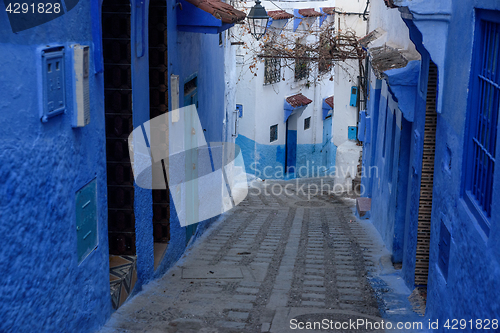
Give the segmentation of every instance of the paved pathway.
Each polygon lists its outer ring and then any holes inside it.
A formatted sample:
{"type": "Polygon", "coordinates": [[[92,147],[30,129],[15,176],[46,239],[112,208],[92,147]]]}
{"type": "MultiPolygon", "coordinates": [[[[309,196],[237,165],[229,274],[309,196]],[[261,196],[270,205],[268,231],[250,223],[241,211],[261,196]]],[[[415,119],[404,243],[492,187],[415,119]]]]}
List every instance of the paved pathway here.
{"type": "MultiPolygon", "coordinates": [[[[370,285],[367,274],[379,270],[381,245],[373,240],[373,230],[368,229],[365,223],[356,221],[353,215],[353,200],[329,194],[326,178],[304,181],[267,181],[258,183],[250,192],[246,200],[209,229],[194,245],[179,263],[162,278],[145,286],[143,291],[120,308],[112,317],[102,332],[177,332],[181,333],[200,332],[208,333],[223,332],[293,332],[294,323],[326,320],[329,325],[361,319],[375,323],[381,318],[380,308],[386,316],[387,306],[370,285]],[[318,191],[322,184],[324,192],[318,191]]],[[[324,332],[382,332],[368,327],[356,330],[351,327],[338,330],[317,330],[324,332]]],[[[393,309],[408,311],[395,297],[393,309]]]]}

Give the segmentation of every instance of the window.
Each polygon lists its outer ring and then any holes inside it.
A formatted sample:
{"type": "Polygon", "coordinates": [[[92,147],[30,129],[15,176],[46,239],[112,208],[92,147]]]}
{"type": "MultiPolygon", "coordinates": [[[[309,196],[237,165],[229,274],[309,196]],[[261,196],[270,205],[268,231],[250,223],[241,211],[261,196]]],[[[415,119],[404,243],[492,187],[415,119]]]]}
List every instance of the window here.
{"type": "Polygon", "coordinates": [[[324,74],[328,72],[333,67],[333,63],[331,59],[330,50],[331,50],[330,41],[330,36],[326,30],[325,32],[321,33],[320,36],[320,44],[319,53],[318,70],[319,74],[324,74]]]}
{"type": "Polygon", "coordinates": [[[318,64],[318,68],[319,74],[324,74],[330,71],[333,67],[333,65],[332,60],[328,59],[320,58],[318,64]]]}
{"type": "Polygon", "coordinates": [[[295,51],[296,59],[295,57],[294,78],[295,82],[299,81],[308,77],[309,68],[308,61],[308,54],[305,50],[305,47],[298,41],[297,40],[295,51]]]}
{"type": "Polygon", "coordinates": [[[308,68],[308,61],[304,59],[297,58],[295,61],[294,79],[296,82],[307,78],[309,69],[308,68]]]}
{"type": "Polygon", "coordinates": [[[492,198],[495,162],[495,154],[500,101],[500,12],[478,11],[475,41],[471,72],[471,85],[469,96],[468,121],[467,120],[468,131],[466,135],[464,161],[465,167],[464,178],[464,198],[485,233],[489,235],[492,206],[492,198]]]}
{"type": "Polygon", "coordinates": [[[276,141],[278,137],[278,125],[276,124],[277,125],[272,125],[270,128],[270,142],[276,141]]]}
{"type": "Polygon", "coordinates": [[[264,84],[267,85],[279,82],[281,79],[281,59],[279,58],[265,58],[265,65],[264,84]]]}
{"type": "Polygon", "coordinates": [[[223,37],[222,33],[217,34],[219,35],[219,46],[222,46],[223,44],[223,37]]]}
{"type": "Polygon", "coordinates": [[[306,130],[310,128],[310,123],[311,117],[307,117],[309,118],[304,119],[304,130],[306,130]]]}

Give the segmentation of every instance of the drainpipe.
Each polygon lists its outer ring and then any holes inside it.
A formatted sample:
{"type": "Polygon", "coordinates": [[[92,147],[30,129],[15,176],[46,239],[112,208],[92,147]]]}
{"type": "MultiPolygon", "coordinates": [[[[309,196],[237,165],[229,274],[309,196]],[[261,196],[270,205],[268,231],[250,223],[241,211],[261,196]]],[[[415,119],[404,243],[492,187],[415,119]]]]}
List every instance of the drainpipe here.
{"type": "MultiPolygon", "coordinates": [[[[313,107],[312,120],[313,132],[312,139],[312,143],[315,144],[316,142],[316,127],[318,124],[316,123],[317,115],[316,116],[317,110],[317,92],[316,94],[317,88],[317,82],[316,78],[312,81],[314,81],[314,88],[313,92],[314,100],[313,107]]],[[[315,151],[315,146],[313,146],[313,154],[315,151]]],[[[316,65],[316,71],[318,67],[316,65]]]]}

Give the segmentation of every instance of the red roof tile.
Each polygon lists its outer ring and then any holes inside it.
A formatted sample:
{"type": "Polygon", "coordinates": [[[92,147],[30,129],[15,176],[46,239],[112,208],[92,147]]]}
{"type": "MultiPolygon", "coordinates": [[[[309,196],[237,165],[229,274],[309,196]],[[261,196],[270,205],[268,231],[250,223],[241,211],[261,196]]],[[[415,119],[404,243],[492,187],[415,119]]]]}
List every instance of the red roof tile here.
{"type": "Polygon", "coordinates": [[[294,108],[307,105],[311,103],[312,101],[300,93],[286,98],[286,101],[294,108]]]}
{"type": "Polygon", "coordinates": [[[312,8],[308,8],[306,9],[299,9],[299,14],[305,17],[315,17],[322,16],[322,14],[316,11],[312,8]]]}
{"type": "Polygon", "coordinates": [[[395,5],[393,0],[384,0],[385,3],[388,8],[396,8],[399,7],[395,5]]]}
{"type": "Polygon", "coordinates": [[[286,11],[282,10],[277,10],[273,11],[269,11],[267,12],[268,16],[272,18],[274,20],[289,19],[294,17],[293,14],[287,13],[286,11]]]}
{"type": "Polygon", "coordinates": [[[376,28],[376,29],[372,31],[365,36],[361,38],[358,40],[360,44],[364,47],[368,47],[369,44],[382,36],[385,32],[384,30],[380,28],[376,28]]]}
{"type": "Polygon", "coordinates": [[[323,7],[322,9],[324,13],[328,14],[329,15],[334,15],[335,13],[335,7],[323,7]]]}
{"type": "Polygon", "coordinates": [[[214,16],[215,18],[219,19],[224,23],[234,23],[245,19],[246,15],[244,12],[235,9],[234,7],[219,0],[186,0],[186,1],[203,10],[214,16]]]}
{"type": "Polygon", "coordinates": [[[333,96],[331,96],[325,99],[325,103],[331,107],[333,110],[334,106],[333,96]]]}

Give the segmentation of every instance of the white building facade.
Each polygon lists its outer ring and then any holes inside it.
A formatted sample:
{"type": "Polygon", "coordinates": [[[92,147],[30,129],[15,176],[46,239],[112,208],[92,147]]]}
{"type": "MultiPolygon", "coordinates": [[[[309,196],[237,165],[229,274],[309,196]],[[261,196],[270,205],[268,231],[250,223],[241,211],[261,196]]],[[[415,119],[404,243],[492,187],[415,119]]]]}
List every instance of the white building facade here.
{"type": "MultiPolygon", "coordinates": [[[[247,172],[264,179],[315,177],[334,173],[336,157],[337,146],[348,140],[348,126],[356,126],[357,114],[357,106],[349,106],[351,85],[357,85],[357,81],[347,82],[335,63],[321,63],[304,59],[285,59],[265,53],[264,44],[269,41],[296,40],[298,46],[305,43],[312,44],[319,42],[321,31],[333,28],[338,29],[337,23],[339,17],[342,30],[352,23],[349,15],[338,14],[341,10],[335,7],[335,1],[293,2],[272,2],[262,1],[271,19],[265,37],[257,42],[249,33],[246,26],[239,26],[231,33],[241,39],[236,53],[237,67],[236,103],[239,111],[238,135],[235,142],[242,148],[247,172]],[[333,93],[338,90],[347,93],[346,98],[339,98],[333,93]],[[271,34],[276,35],[276,39],[271,39],[271,34]]],[[[358,74],[356,66],[343,66],[341,71],[346,68],[354,72],[347,76],[356,78],[358,74]]],[[[366,29],[364,23],[356,22],[355,27],[360,31],[359,36],[364,36],[365,32],[358,25],[366,29]]],[[[254,3],[247,3],[247,10],[254,3]]],[[[363,22],[362,16],[358,17],[363,22]]]]}

